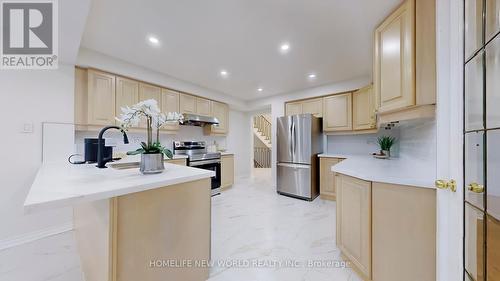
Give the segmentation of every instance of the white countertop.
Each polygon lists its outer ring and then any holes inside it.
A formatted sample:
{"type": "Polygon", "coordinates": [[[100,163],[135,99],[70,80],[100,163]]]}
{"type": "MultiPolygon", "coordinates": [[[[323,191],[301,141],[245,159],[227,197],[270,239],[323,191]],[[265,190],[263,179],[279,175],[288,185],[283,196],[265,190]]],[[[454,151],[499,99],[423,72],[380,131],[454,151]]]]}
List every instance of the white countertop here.
{"type": "MultiPolygon", "coordinates": [[[[141,157],[141,155],[125,155],[127,156],[117,161],[109,162],[108,164],[127,163],[140,163],[141,157]]],[[[173,158],[171,159],[166,158],[166,156],[164,160],[186,159],[189,157],[186,155],[173,155],[173,158]]]]}
{"type": "Polygon", "coordinates": [[[165,163],[165,170],[163,173],[151,175],[142,175],[138,168],[132,169],[118,170],[113,168],[101,169],[96,168],[94,164],[73,165],[64,163],[56,164],[43,164],[39,170],[29,192],[25,201],[24,206],[26,211],[74,205],[82,202],[86,202],[110,198],[123,195],[202,179],[211,177],[216,174],[212,171],[178,165],[165,163]]]}
{"type": "Polygon", "coordinates": [[[220,152],[221,154],[221,156],[230,155],[234,155],[234,153],[229,151],[224,151],[226,152],[220,152]]]}
{"type": "Polygon", "coordinates": [[[435,169],[426,163],[420,163],[415,160],[394,158],[388,159],[377,159],[370,155],[354,155],[332,154],[320,154],[319,157],[345,158],[346,159],[331,167],[331,171],[338,173],[354,177],[368,181],[403,185],[434,189],[435,169]]]}

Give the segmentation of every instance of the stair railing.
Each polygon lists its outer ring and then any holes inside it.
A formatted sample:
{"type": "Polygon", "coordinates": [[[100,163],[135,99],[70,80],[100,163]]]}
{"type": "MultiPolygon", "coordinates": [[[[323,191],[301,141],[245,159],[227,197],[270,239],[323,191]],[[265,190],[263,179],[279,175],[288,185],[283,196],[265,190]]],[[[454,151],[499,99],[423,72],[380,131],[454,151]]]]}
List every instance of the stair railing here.
{"type": "Polygon", "coordinates": [[[271,168],[271,149],[270,149],[266,147],[254,147],[254,167],[257,168],[271,168]]]}
{"type": "Polygon", "coordinates": [[[270,141],[271,143],[271,123],[262,115],[256,115],[258,116],[254,116],[254,128],[255,128],[263,135],[265,139],[270,141]]]}

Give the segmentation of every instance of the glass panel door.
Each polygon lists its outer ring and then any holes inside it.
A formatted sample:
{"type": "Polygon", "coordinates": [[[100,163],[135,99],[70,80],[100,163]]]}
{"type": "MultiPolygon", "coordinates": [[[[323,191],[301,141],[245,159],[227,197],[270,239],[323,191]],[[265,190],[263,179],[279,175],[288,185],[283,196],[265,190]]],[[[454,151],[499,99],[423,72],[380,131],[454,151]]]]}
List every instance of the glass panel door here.
{"type": "Polygon", "coordinates": [[[465,13],[464,34],[464,131],[464,228],[464,280],[485,281],[500,281],[500,34],[500,0],[464,0],[465,13]]]}

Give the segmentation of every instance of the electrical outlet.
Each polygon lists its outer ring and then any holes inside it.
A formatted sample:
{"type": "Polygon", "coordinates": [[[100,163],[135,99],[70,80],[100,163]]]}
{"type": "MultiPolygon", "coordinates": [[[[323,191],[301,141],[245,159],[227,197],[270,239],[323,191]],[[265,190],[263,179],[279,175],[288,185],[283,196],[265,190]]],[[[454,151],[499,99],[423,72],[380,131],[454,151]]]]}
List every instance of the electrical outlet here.
{"type": "Polygon", "coordinates": [[[22,133],[33,133],[33,123],[24,123],[23,126],[22,133]]]}

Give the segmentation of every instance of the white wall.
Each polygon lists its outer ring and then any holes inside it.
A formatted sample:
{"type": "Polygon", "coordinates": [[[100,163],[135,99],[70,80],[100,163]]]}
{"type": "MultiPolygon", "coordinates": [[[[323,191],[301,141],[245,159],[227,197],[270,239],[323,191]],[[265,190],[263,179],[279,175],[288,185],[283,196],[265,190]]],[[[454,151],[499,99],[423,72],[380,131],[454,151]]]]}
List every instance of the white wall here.
{"type": "Polygon", "coordinates": [[[71,209],[66,208],[30,214],[25,214],[23,208],[24,201],[30,187],[42,160],[42,121],[73,122],[74,67],[60,64],[58,70],[0,70],[0,76],[1,94],[3,103],[0,117],[3,122],[2,138],[0,138],[3,160],[0,164],[0,185],[2,189],[0,199],[0,241],[9,239],[24,234],[36,232],[45,229],[71,223],[71,209]],[[24,123],[33,124],[34,128],[33,133],[22,133],[24,123]]]}
{"type": "Polygon", "coordinates": [[[170,76],[136,65],[126,62],[86,48],[81,48],[77,60],[77,65],[87,67],[91,67],[136,79],[170,88],[176,90],[181,91],[216,100],[229,104],[232,109],[245,111],[248,107],[244,101],[194,84],[189,82],[180,80],[170,76]]]}
{"type": "MultiPolygon", "coordinates": [[[[248,108],[251,110],[265,109],[271,107],[272,129],[272,136],[276,136],[276,119],[284,115],[284,105],[286,101],[308,98],[342,92],[358,89],[371,83],[370,77],[362,77],[351,80],[313,88],[286,94],[279,95],[248,102],[248,108]]],[[[277,156],[276,141],[272,141],[272,170],[273,184],[276,184],[276,164],[277,156]]]]}

